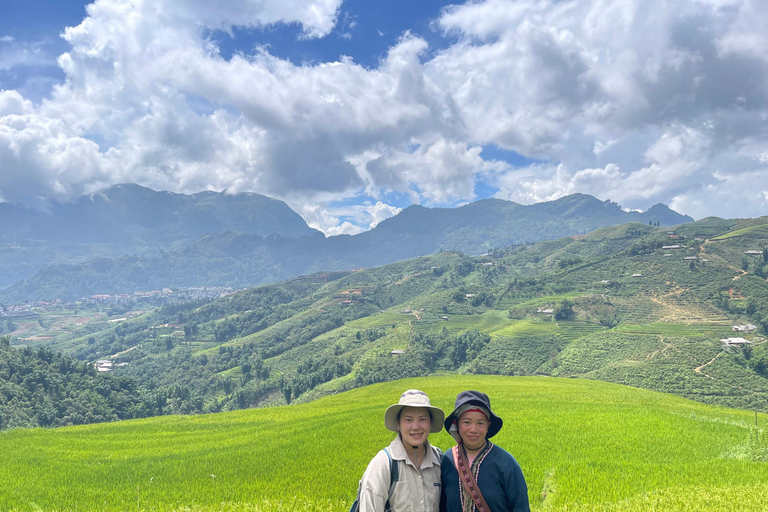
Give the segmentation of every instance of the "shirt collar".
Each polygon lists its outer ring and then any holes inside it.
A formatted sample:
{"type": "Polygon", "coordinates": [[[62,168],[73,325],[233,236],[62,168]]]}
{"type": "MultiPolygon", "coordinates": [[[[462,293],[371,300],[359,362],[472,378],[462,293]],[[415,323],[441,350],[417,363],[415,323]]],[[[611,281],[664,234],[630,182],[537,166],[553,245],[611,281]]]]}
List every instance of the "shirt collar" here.
{"type": "MultiPolygon", "coordinates": [[[[393,460],[403,460],[407,463],[415,466],[407,455],[407,451],[399,434],[392,442],[390,445],[390,449],[393,460]]],[[[436,454],[428,440],[425,442],[426,454],[422,467],[428,467],[438,465],[440,465],[441,461],[436,455],[436,454]]]]}

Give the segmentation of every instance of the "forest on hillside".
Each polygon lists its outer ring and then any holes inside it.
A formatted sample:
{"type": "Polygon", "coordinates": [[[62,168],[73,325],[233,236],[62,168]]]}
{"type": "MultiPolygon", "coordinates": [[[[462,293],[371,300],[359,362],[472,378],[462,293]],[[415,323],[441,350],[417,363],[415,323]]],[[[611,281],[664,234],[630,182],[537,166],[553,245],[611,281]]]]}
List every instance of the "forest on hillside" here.
{"type": "MultiPolygon", "coordinates": [[[[509,247],[474,258],[453,250],[365,270],[319,274],[246,290],[219,299],[166,305],[135,318],[91,329],[88,325],[57,337],[55,347],[70,356],[55,355],[50,347],[41,349],[4,347],[11,359],[26,358],[24,376],[62,369],[38,361],[72,356],[63,376],[52,376],[47,380],[102,386],[92,399],[108,407],[80,422],[176,413],[193,414],[305,401],[371,383],[444,372],[511,375],[543,375],[591,378],[669,392],[709,403],[768,411],[768,284],[764,276],[768,263],[767,239],[759,222],[707,221],[679,227],[673,235],[653,226],[634,224],[604,228],[588,235],[509,247]],[[723,345],[736,323],[751,325],[742,346],[723,345]],[[87,363],[105,357],[120,365],[107,375],[94,375],[87,363]],[[84,374],[79,382],[69,374],[84,374]]],[[[28,379],[5,388],[2,410],[14,403],[12,426],[63,425],[76,417],[64,410],[41,416],[30,393],[48,394],[52,388],[28,379]]]]}

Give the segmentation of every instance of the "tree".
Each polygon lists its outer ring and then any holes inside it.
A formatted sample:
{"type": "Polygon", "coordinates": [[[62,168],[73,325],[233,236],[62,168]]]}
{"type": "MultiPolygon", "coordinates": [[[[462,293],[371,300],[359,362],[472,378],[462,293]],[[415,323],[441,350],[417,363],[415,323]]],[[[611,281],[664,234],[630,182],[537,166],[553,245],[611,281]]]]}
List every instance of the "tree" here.
{"type": "Polygon", "coordinates": [[[568,299],[565,299],[555,306],[554,317],[557,320],[565,320],[572,316],[573,312],[573,302],[568,299]]]}

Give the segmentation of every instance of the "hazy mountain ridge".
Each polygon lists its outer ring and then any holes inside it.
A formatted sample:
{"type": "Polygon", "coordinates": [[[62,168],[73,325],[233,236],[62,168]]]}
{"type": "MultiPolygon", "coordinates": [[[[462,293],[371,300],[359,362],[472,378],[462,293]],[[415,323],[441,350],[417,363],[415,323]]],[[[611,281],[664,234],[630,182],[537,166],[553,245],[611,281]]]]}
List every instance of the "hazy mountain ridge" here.
{"type": "MultiPolygon", "coordinates": [[[[526,206],[497,199],[486,199],[457,208],[428,208],[414,204],[365,233],[327,237],[307,227],[310,236],[289,237],[276,233],[266,235],[235,230],[207,233],[180,249],[166,251],[159,255],[123,256],[110,263],[105,261],[63,265],[46,269],[38,274],[3,291],[2,296],[7,300],[56,298],[69,299],[96,294],[130,293],[138,290],[209,285],[252,286],[274,282],[308,273],[327,270],[349,270],[361,267],[371,267],[446,250],[456,250],[475,255],[484,253],[496,248],[584,234],[597,228],[633,221],[674,225],[692,221],[690,217],[679,214],[660,204],[645,213],[623,211],[617,204],[582,194],[575,194],[550,202],[526,206]]],[[[213,203],[217,194],[203,193],[198,195],[213,203]]]]}
{"type": "Polygon", "coordinates": [[[179,249],[203,235],[231,230],[262,235],[278,234],[284,237],[293,237],[319,234],[283,202],[263,195],[250,193],[236,194],[205,192],[189,195],[156,191],[132,184],[114,186],[80,198],[70,203],[53,203],[47,211],[38,211],[12,204],[0,203],[0,285],[8,285],[30,277],[42,269],[51,265],[80,263],[93,258],[129,255],[154,256],[162,250],[179,249]]]}
{"type": "Polygon", "coordinates": [[[111,187],[78,199],[71,203],[55,203],[46,211],[37,211],[16,205],[0,203],[0,216],[5,220],[0,226],[0,239],[7,240],[35,239],[63,243],[114,243],[120,245],[133,245],[132,237],[150,243],[163,243],[170,238],[175,241],[189,241],[207,233],[231,230],[268,235],[274,233],[287,237],[309,235],[317,232],[307,226],[303,219],[283,202],[260,194],[234,194],[203,192],[189,195],[153,190],[133,184],[125,184],[111,187]]]}

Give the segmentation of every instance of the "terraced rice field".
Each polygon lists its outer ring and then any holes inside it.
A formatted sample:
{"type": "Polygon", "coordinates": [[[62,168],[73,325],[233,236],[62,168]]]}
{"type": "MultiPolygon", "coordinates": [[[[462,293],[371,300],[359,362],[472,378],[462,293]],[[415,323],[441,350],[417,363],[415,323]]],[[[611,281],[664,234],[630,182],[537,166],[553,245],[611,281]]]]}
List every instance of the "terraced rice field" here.
{"type": "Polygon", "coordinates": [[[607,330],[606,328],[598,324],[582,322],[562,321],[558,321],[557,324],[560,329],[561,330],[557,333],[564,338],[571,340],[577,339],[588,335],[607,330]]]}
{"type": "Polygon", "coordinates": [[[672,292],[674,293],[640,295],[633,297],[611,297],[611,301],[615,304],[622,319],[622,323],[637,324],[643,324],[659,322],[665,322],[685,324],[697,324],[730,325],[729,319],[721,313],[712,308],[686,296],[683,292],[672,292]]]}
{"type": "MultiPolygon", "coordinates": [[[[483,376],[471,375],[412,379],[365,387],[307,404],[188,417],[173,416],[49,430],[15,430],[1,434],[0,511],[59,510],[229,512],[323,512],[348,510],[359,478],[371,457],[394,437],[382,424],[383,411],[406,389],[417,388],[428,392],[433,404],[450,411],[457,392],[472,387],[490,394],[495,412],[504,418],[504,428],[493,440],[516,456],[526,477],[533,512],[759,511],[768,509],[768,444],[762,430],[756,431],[754,413],[699,404],[670,395],[582,379],[483,376]]],[[[445,432],[430,435],[430,441],[444,449],[454,444],[445,432]]],[[[768,415],[757,415],[761,428],[768,424],[768,415]]]]}
{"type": "Polygon", "coordinates": [[[730,326],[726,326],[710,324],[685,324],[663,323],[652,323],[648,324],[621,324],[615,327],[612,331],[631,334],[644,334],[664,336],[695,336],[700,335],[725,337],[733,335],[730,326]]]}

